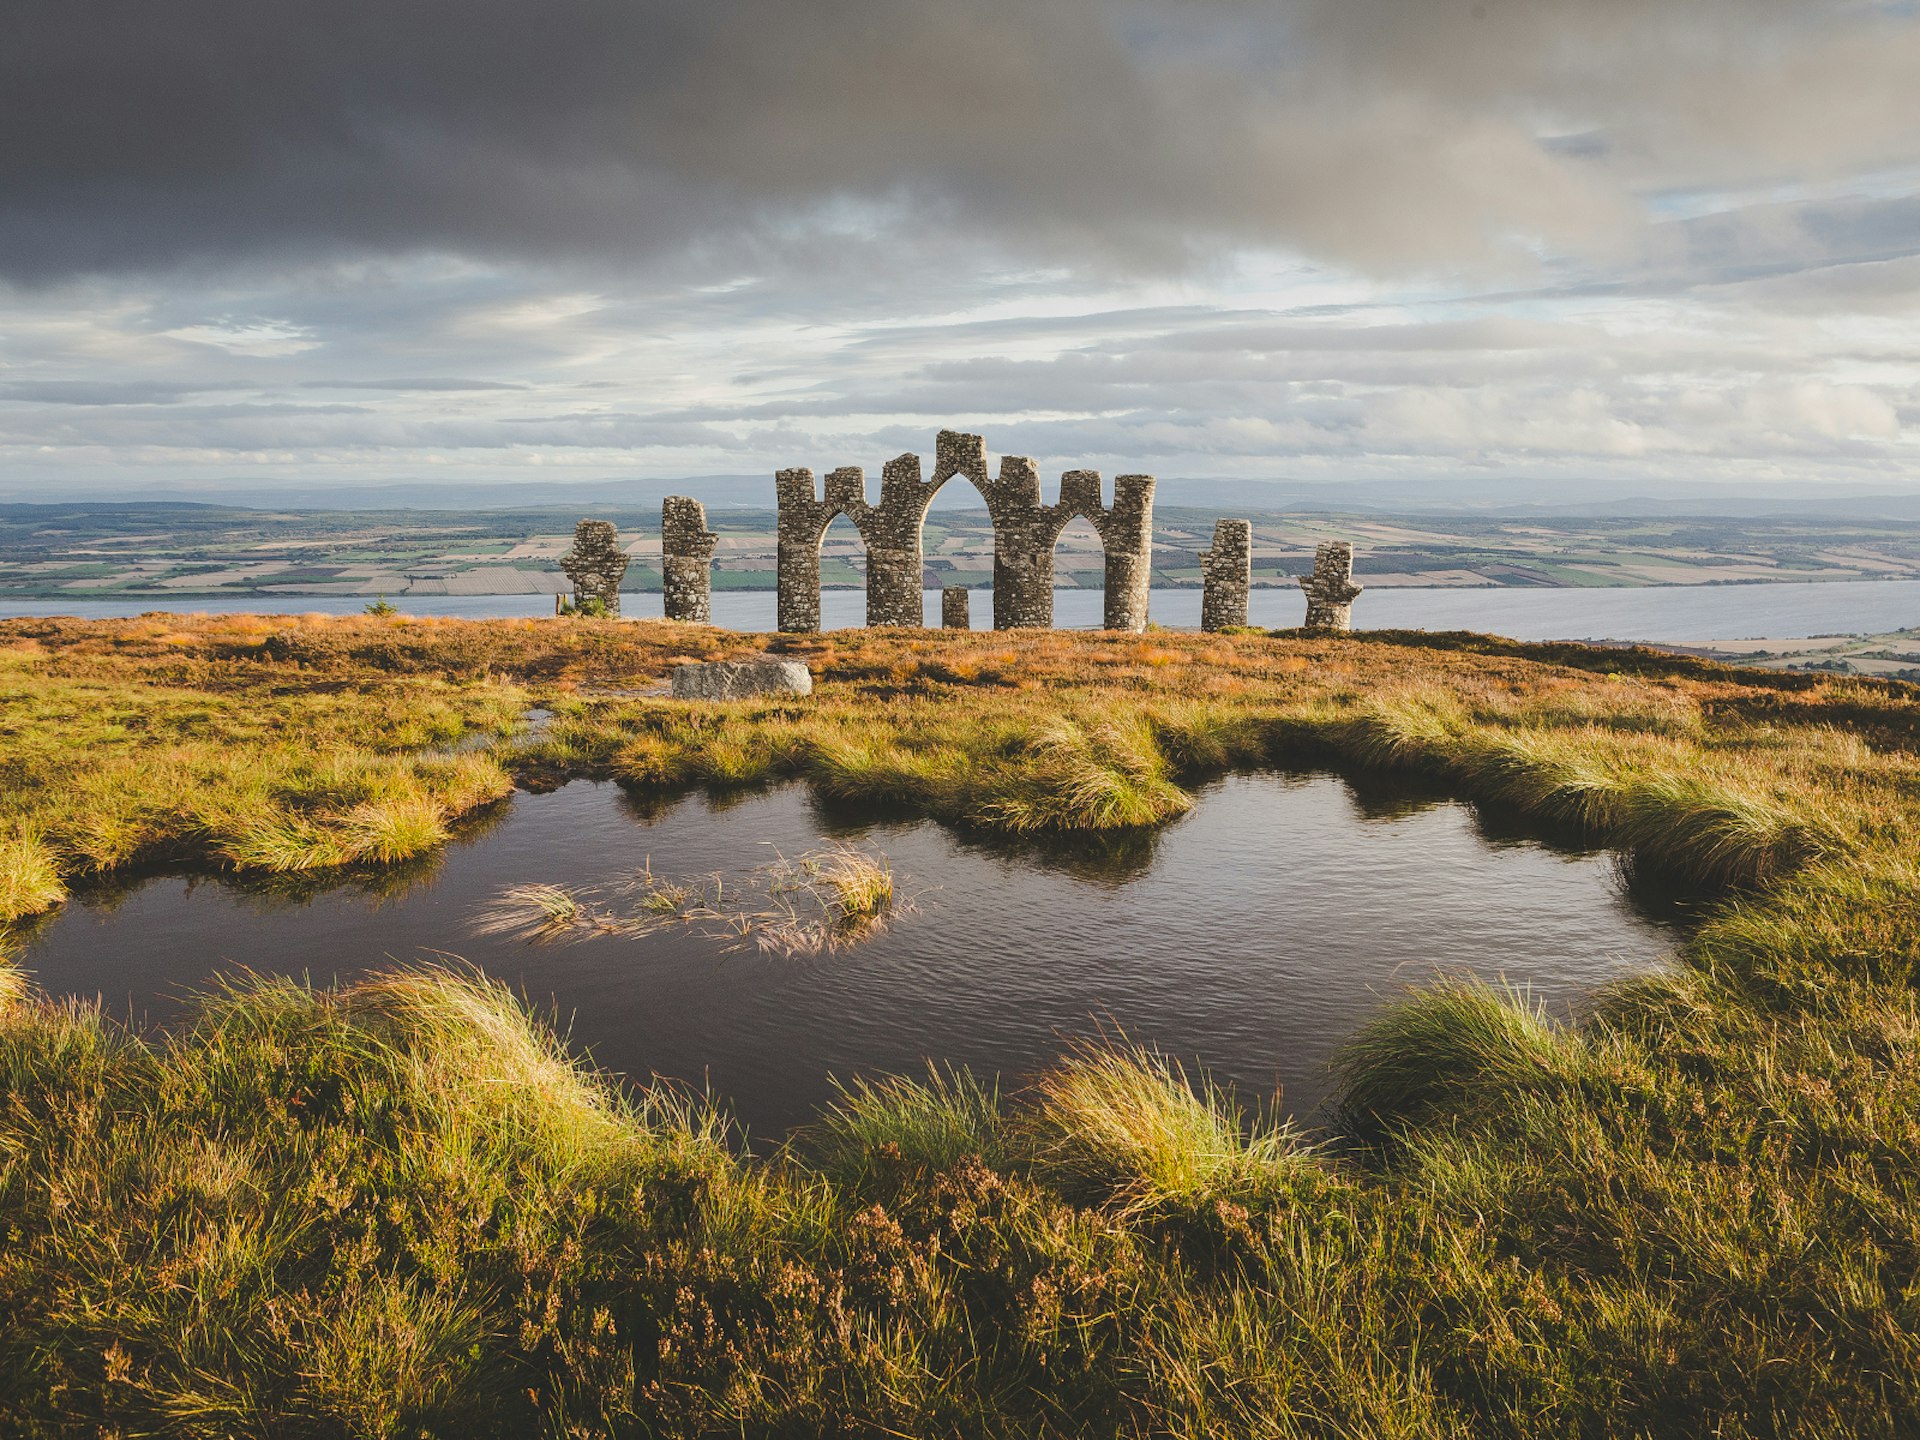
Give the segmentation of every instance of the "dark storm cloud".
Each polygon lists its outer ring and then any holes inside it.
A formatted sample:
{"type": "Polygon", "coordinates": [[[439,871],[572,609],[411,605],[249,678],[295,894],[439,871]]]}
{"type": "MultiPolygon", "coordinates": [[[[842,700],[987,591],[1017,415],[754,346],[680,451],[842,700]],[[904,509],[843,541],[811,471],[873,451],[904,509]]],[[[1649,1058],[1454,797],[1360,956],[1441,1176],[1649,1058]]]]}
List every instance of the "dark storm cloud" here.
{"type": "Polygon", "coordinates": [[[1469,258],[1513,231],[1576,246],[1617,234],[1636,178],[1764,175],[1781,164],[1843,166],[1910,154],[1920,110],[1913,23],[1898,10],[1804,0],[1297,0],[1291,4],[1087,0],[715,0],[11,0],[0,55],[0,272],[20,280],[188,263],[412,252],[620,263],[722,249],[738,264],[932,227],[1023,251],[1159,264],[1230,242],[1288,244],[1363,267],[1469,258]]]}

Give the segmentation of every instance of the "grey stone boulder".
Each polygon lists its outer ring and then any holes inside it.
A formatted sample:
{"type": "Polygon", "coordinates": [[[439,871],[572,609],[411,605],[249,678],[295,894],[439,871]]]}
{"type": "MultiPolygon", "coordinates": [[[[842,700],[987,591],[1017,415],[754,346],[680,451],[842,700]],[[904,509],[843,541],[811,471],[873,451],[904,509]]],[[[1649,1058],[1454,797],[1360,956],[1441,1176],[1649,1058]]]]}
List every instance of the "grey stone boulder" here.
{"type": "Polygon", "coordinates": [[[686,664],[675,667],[672,677],[672,696],[678,699],[731,700],[774,695],[809,695],[812,690],[812,679],[807,666],[800,661],[761,656],[745,660],[686,664]]]}

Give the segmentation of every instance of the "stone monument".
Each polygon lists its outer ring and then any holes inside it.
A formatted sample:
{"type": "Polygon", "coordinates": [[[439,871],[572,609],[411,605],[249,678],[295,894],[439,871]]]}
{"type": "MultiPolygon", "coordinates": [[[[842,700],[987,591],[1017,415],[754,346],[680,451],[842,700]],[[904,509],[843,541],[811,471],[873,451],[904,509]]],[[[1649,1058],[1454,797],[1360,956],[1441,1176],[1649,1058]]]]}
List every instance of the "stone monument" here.
{"type": "Polygon", "coordinates": [[[970,606],[970,592],[967,586],[949,586],[942,589],[942,628],[966,630],[971,629],[970,606]]]}
{"type": "Polygon", "coordinates": [[[593,600],[601,601],[609,617],[620,614],[619,590],[630,560],[619,544],[615,526],[608,521],[588,519],[578,522],[572,549],[560,558],[560,566],[574,586],[573,602],[578,608],[593,600]]]}
{"type": "Polygon", "coordinates": [[[1108,629],[1144,630],[1151,573],[1151,524],[1154,478],[1143,474],[1117,477],[1112,505],[1102,505],[1099,473],[1075,470],[1062,475],[1060,500],[1044,505],[1037,467],[1026,457],[1003,456],[997,477],[988,476],[983,438],[944,430],[937,437],[933,474],[923,482],[920,457],[909,452],[885,463],[878,503],[867,501],[864,470],[853,466],[829,472],[822,493],[816,494],[813,470],[800,468],[778,471],[778,625],[782,631],[814,631],[820,627],[820,545],[834,517],[847,515],[867,546],[867,622],[873,626],[921,626],[925,583],[922,529],[932,498],[952,477],[964,476],[985,499],[994,530],[994,628],[1044,628],[1052,626],[1053,552],[1061,531],[1077,515],[1091,521],[1106,550],[1105,618],[1108,629]]]}
{"type": "Polygon", "coordinates": [[[718,537],[706,528],[704,508],[696,499],[674,496],[663,500],[662,516],[663,586],[664,614],[667,619],[705,624],[711,622],[711,561],[718,537]]]}
{"type": "Polygon", "coordinates": [[[1211,549],[1199,555],[1204,583],[1201,628],[1206,632],[1247,625],[1251,571],[1251,523],[1245,520],[1222,519],[1216,522],[1211,549]]]}
{"type": "Polygon", "coordinates": [[[1317,546],[1313,573],[1298,579],[1308,601],[1304,629],[1326,631],[1351,629],[1351,602],[1362,593],[1362,588],[1352,583],[1354,546],[1347,541],[1329,541],[1317,546]]]}

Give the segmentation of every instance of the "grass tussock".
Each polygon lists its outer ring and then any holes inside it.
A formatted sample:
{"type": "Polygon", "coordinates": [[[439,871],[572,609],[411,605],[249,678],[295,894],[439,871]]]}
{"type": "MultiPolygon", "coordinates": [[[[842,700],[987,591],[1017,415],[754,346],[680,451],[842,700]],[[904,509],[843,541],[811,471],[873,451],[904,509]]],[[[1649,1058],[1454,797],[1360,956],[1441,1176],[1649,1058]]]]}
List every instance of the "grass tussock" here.
{"type": "Polygon", "coordinates": [[[1049,1170],[1091,1190],[1126,1213],[1195,1208],[1209,1202],[1259,1200],[1285,1190],[1290,1179],[1303,1170],[1307,1149],[1289,1126],[1249,1125],[1233,1098],[1206,1081],[1192,1085],[1179,1062],[1146,1048],[1121,1042],[1082,1044],[1036,1081],[1033,1123],[1039,1134],[1037,1157],[1049,1170]]]}
{"type": "Polygon", "coordinates": [[[862,1193],[882,1177],[894,1187],[907,1180],[922,1182],[954,1171],[969,1162],[1003,1168],[1011,1154],[998,1086],[977,1080],[969,1071],[930,1065],[924,1080],[907,1077],[858,1078],[841,1087],[841,1097],[804,1136],[804,1148],[813,1165],[851,1192],[862,1193]]]}
{"type": "Polygon", "coordinates": [[[65,899],[67,891],[61,877],[57,857],[52,847],[25,826],[15,826],[11,832],[0,831],[0,923],[41,912],[57,906],[65,899]]]}
{"type": "Polygon", "coordinates": [[[1513,1088],[1551,1080],[1569,1071],[1571,1041],[1551,1025],[1541,1004],[1523,991],[1468,975],[1442,978],[1368,1021],[1342,1048],[1338,1061],[1345,1128],[1359,1136],[1388,1136],[1425,1121],[1445,1121],[1474,1099],[1496,1102],[1513,1088]]]}

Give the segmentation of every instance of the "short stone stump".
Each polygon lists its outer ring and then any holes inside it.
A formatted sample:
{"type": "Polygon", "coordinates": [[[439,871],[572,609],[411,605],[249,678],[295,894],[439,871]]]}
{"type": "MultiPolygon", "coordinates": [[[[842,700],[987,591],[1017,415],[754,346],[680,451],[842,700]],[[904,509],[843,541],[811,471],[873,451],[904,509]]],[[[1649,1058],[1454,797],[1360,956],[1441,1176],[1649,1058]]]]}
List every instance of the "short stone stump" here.
{"type": "Polygon", "coordinates": [[[672,696],[678,699],[713,700],[731,700],[780,695],[809,695],[813,687],[810,671],[802,661],[763,656],[747,660],[694,663],[677,666],[672,673],[672,696]]]}

